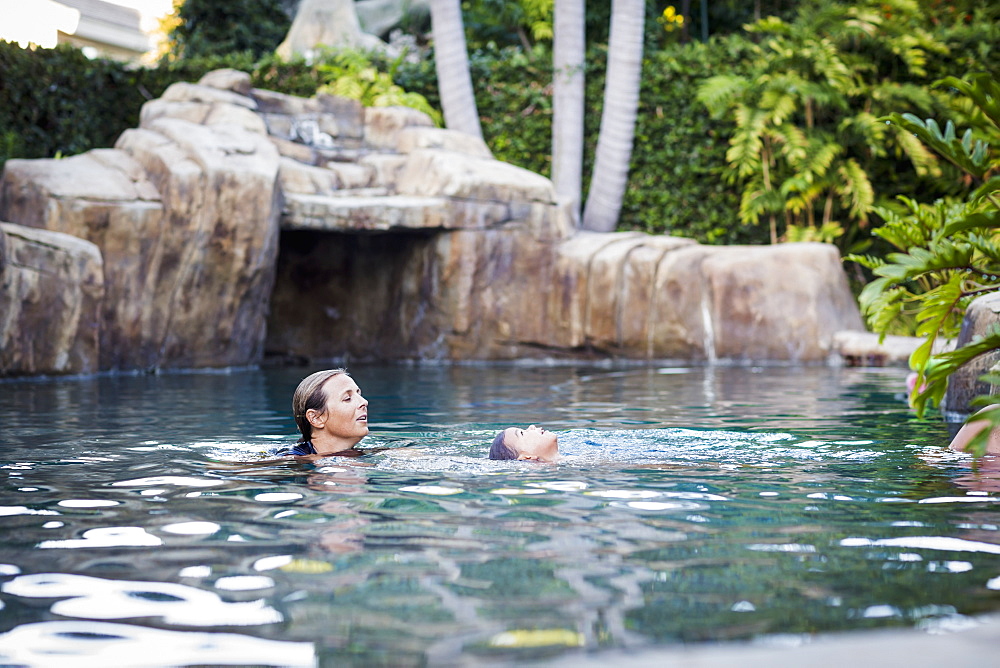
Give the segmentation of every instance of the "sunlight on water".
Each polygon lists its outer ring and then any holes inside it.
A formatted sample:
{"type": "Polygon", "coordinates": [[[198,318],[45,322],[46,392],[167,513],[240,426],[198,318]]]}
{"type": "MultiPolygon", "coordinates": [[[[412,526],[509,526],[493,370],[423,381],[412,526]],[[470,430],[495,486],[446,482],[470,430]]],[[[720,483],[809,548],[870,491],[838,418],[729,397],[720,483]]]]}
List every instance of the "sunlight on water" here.
{"type": "Polygon", "coordinates": [[[71,665],[78,668],[106,668],[110,666],[151,666],[204,664],[219,665],[315,666],[315,656],[311,643],[274,641],[230,633],[214,633],[183,631],[172,631],[111,623],[58,621],[23,625],[0,636],[0,658],[17,665],[71,665]],[[73,658],[65,662],[53,659],[60,656],[73,658]]]}
{"type": "Polygon", "coordinates": [[[891,369],[514,366],[359,367],[352,370],[371,403],[367,455],[305,463],[273,458],[297,436],[289,414],[290,394],[307,369],[0,382],[0,664],[45,665],[57,654],[71,665],[466,665],[544,660],[576,652],[743,639],[777,642],[821,631],[907,626],[944,632],[997,607],[1000,588],[1000,465],[947,451],[948,429],[938,421],[916,422],[905,403],[904,371],[891,369]],[[488,443],[505,426],[539,424],[557,433],[563,458],[555,464],[487,460],[488,443]]]}
{"type": "Polygon", "coordinates": [[[69,549],[111,547],[144,546],[157,546],[162,544],[162,539],[150,534],[143,527],[106,527],[91,529],[83,532],[81,539],[49,540],[40,542],[36,547],[43,548],[62,548],[69,549]]]}
{"type": "Polygon", "coordinates": [[[270,624],[282,621],[282,615],[262,601],[226,603],[215,593],[179,584],[147,582],[130,582],[64,574],[36,574],[19,576],[1,586],[3,592],[27,598],[62,598],[51,606],[51,611],[62,616],[95,619],[114,619],[158,617],[168,624],[196,626],[240,626],[270,624]]]}

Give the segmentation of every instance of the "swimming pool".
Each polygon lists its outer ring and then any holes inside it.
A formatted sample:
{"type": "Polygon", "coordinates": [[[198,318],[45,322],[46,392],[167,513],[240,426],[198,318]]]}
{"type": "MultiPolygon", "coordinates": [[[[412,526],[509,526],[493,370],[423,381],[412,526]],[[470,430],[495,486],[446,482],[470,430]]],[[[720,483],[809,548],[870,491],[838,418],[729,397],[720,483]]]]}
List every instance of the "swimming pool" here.
{"type": "Polygon", "coordinates": [[[944,449],[949,434],[942,422],[913,420],[903,396],[905,370],[810,367],[678,367],[575,365],[434,366],[353,366],[352,373],[371,403],[369,445],[390,448],[355,460],[329,459],[314,466],[261,461],[262,455],[295,438],[289,408],[292,389],[311,369],[291,368],[0,382],[0,662],[24,665],[187,665],[440,665],[548,659],[609,648],[643,648],[730,640],[779,639],[820,632],[887,627],[945,627],[1000,606],[1000,475],[944,449]],[[501,426],[533,423],[559,431],[564,462],[548,465],[485,460],[486,445],[501,426]]]}

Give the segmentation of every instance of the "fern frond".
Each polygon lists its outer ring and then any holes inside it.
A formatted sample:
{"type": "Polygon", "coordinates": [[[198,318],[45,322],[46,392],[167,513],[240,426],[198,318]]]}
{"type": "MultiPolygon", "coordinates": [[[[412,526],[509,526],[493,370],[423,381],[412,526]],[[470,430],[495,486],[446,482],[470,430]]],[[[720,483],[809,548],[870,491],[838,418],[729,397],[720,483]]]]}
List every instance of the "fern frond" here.
{"type": "Polygon", "coordinates": [[[762,138],[766,116],[764,112],[740,105],[736,110],[737,129],[730,140],[730,147],[727,151],[726,156],[727,161],[735,170],[738,177],[743,178],[749,177],[759,169],[763,145],[762,138]]]}
{"type": "Polygon", "coordinates": [[[840,137],[849,136],[858,140],[866,145],[875,157],[883,157],[886,153],[884,146],[888,128],[887,124],[878,121],[876,116],[867,112],[859,112],[851,116],[847,116],[837,125],[837,133],[840,137]]]}
{"type": "Polygon", "coordinates": [[[780,213],[783,207],[783,201],[778,191],[746,188],[742,193],[739,213],[741,221],[751,224],[757,224],[762,215],[780,213]]]}
{"type": "Polygon", "coordinates": [[[891,42],[891,51],[900,58],[913,76],[921,77],[926,75],[925,67],[927,60],[927,55],[922,43],[918,38],[911,34],[900,36],[891,42]]]}
{"type": "Polygon", "coordinates": [[[797,110],[798,104],[795,96],[786,91],[782,90],[769,89],[762,95],[760,103],[761,108],[770,110],[768,121],[774,126],[780,126],[797,110]]]}
{"type": "Polygon", "coordinates": [[[742,96],[749,84],[747,79],[733,75],[717,75],[704,80],[697,90],[696,99],[707,108],[712,117],[717,119],[722,117],[742,96]]]}
{"type": "Polygon", "coordinates": [[[837,157],[843,153],[845,149],[841,144],[834,142],[825,142],[821,143],[814,143],[810,148],[807,160],[797,167],[811,174],[818,178],[826,176],[837,157]]]}
{"type": "Polygon", "coordinates": [[[856,160],[851,158],[841,164],[837,171],[842,180],[841,184],[838,189],[843,203],[849,210],[852,216],[865,222],[874,205],[875,194],[867,174],[856,160]]]}
{"type": "Polygon", "coordinates": [[[748,32],[765,33],[769,33],[781,35],[791,34],[792,26],[775,16],[767,16],[753,23],[743,26],[748,32]]]}
{"type": "Polygon", "coordinates": [[[850,261],[855,262],[868,269],[874,269],[886,263],[882,258],[870,255],[853,254],[849,254],[841,258],[845,261],[850,261]]]}
{"type": "Polygon", "coordinates": [[[781,154],[789,163],[792,168],[798,170],[798,164],[808,156],[809,140],[803,129],[789,122],[773,129],[770,136],[782,145],[781,154]]]}
{"type": "MultiPolygon", "coordinates": [[[[804,186],[795,194],[788,197],[785,204],[785,209],[793,213],[798,214],[809,209],[820,196],[824,193],[826,189],[824,184],[805,184],[797,181],[795,185],[802,185],[804,186]]],[[[787,180],[783,186],[783,191],[785,185],[789,183],[787,180]]]]}
{"type": "Polygon", "coordinates": [[[895,142],[902,152],[910,161],[918,175],[939,178],[942,173],[937,157],[932,151],[912,133],[897,128],[895,135],[895,142]]]}

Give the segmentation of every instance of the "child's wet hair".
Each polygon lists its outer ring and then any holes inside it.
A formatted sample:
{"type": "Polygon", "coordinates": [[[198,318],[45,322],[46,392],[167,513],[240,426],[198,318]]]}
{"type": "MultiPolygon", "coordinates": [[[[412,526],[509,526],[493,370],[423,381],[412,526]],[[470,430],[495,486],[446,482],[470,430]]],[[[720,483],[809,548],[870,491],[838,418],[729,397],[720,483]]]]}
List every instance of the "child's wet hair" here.
{"type": "Polygon", "coordinates": [[[489,450],[489,458],[493,460],[513,460],[518,458],[518,453],[510,446],[505,443],[505,430],[501,430],[494,439],[489,450]]]}

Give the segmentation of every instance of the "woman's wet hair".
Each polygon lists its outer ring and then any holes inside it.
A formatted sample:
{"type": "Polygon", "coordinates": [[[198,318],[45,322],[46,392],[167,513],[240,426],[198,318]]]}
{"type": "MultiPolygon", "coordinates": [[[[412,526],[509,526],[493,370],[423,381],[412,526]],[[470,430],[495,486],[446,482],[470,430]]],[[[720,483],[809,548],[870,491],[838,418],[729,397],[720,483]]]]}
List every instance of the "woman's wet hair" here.
{"type": "Polygon", "coordinates": [[[518,454],[515,449],[505,443],[505,430],[501,430],[494,439],[489,451],[489,459],[496,460],[513,460],[518,459],[518,454]]]}
{"type": "Polygon", "coordinates": [[[338,375],[347,373],[345,369],[339,368],[315,372],[301,381],[294,392],[292,402],[293,415],[301,436],[298,442],[307,442],[311,440],[312,432],[312,427],[306,416],[308,410],[325,411],[328,397],[327,393],[323,388],[325,383],[331,378],[338,375]]]}

